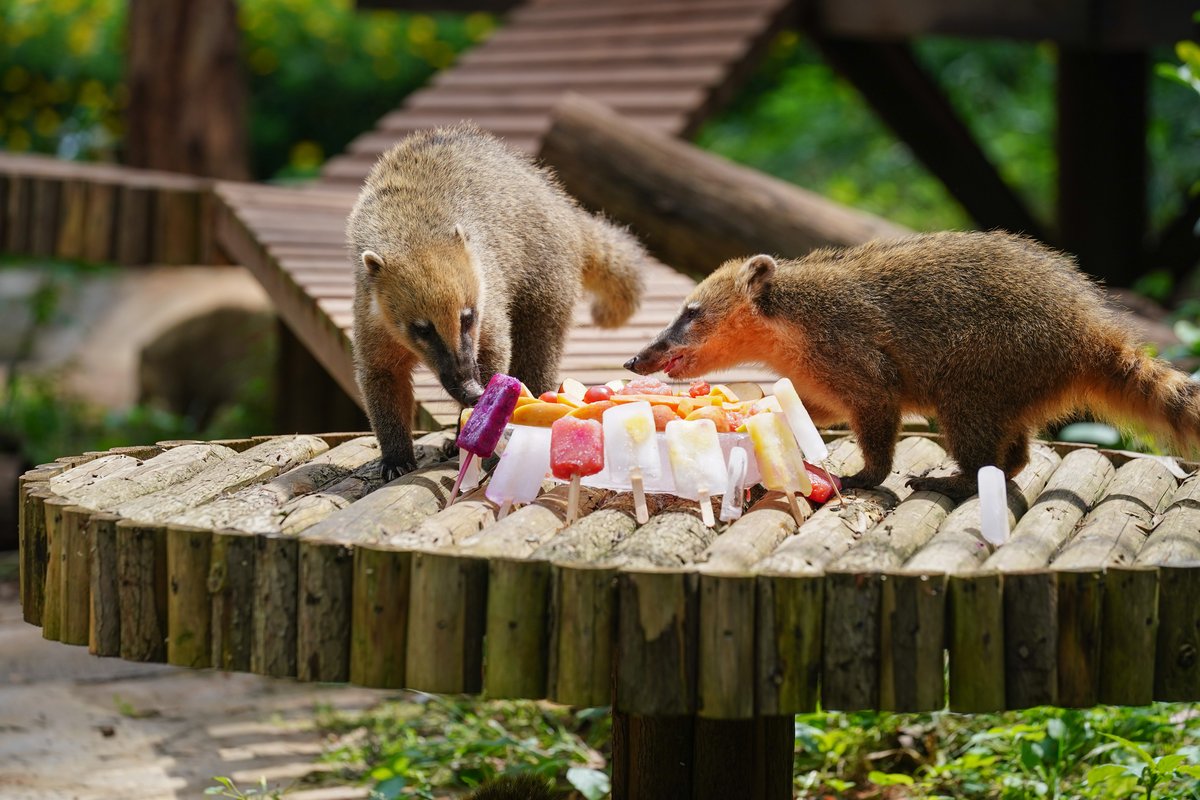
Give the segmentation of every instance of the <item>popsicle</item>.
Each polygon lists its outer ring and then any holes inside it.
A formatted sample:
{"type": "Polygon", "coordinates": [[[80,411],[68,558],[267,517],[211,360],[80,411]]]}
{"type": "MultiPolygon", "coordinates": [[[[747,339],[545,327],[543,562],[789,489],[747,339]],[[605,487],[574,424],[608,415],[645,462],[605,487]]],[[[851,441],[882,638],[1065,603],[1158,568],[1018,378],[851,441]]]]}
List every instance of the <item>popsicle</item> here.
{"type": "Polygon", "coordinates": [[[603,429],[601,423],[595,420],[568,416],[556,420],[551,427],[550,462],[551,470],[556,478],[570,481],[566,524],[572,524],[577,517],[579,498],[580,479],[584,476],[596,474],[604,467],[603,446],[603,429]]]}
{"type": "Polygon", "coordinates": [[[499,506],[498,519],[506,516],[514,503],[528,503],[537,498],[542,482],[550,468],[551,432],[548,428],[527,426],[514,426],[512,434],[485,491],[486,497],[499,506]]]}
{"type": "Polygon", "coordinates": [[[796,492],[810,494],[812,488],[797,441],[789,430],[782,414],[772,412],[756,415],[747,419],[746,424],[753,443],[763,483],[768,489],[784,493],[787,497],[792,514],[798,524],[803,522],[804,516],[795,497],[796,492]]]}
{"type": "Polygon", "coordinates": [[[742,517],[747,474],[748,460],[747,453],[743,448],[735,447],[730,451],[728,460],[729,464],[727,481],[719,517],[722,522],[732,522],[742,517]]]}
{"type": "MultiPolygon", "coordinates": [[[[810,462],[819,465],[829,474],[829,469],[825,462],[829,455],[829,450],[790,380],[785,377],[774,383],[773,393],[778,400],[792,433],[803,452],[804,457],[810,462]]],[[[844,502],[836,484],[834,489],[840,503],[844,502]]]]}
{"type": "Polygon", "coordinates": [[[984,539],[994,546],[1003,545],[1007,540],[1010,532],[1009,525],[1009,514],[1006,491],[1006,480],[1004,472],[995,466],[984,466],[978,470],[978,492],[980,504],[981,530],[984,539]]]}
{"type": "Polygon", "coordinates": [[[452,489],[448,504],[453,503],[457,496],[473,456],[484,458],[491,456],[514,410],[521,392],[521,383],[513,377],[497,373],[493,375],[469,418],[457,437],[457,446],[466,452],[458,476],[452,489]]]}
{"type": "Polygon", "coordinates": [[[645,497],[644,480],[657,478],[663,473],[658,445],[656,440],[654,418],[649,401],[638,401],[612,407],[605,412],[602,418],[605,454],[610,474],[615,481],[629,481],[633,491],[636,517],[639,524],[647,523],[649,516],[645,497]]]}
{"type": "Polygon", "coordinates": [[[726,484],[726,466],[715,425],[710,419],[674,420],[666,425],[665,431],[671,468],[675,481],[677,495],[699,501],[702,519],[706,526],[711,527],[715,524],[709,499],[711,495],[722,492],[726,484]]]}

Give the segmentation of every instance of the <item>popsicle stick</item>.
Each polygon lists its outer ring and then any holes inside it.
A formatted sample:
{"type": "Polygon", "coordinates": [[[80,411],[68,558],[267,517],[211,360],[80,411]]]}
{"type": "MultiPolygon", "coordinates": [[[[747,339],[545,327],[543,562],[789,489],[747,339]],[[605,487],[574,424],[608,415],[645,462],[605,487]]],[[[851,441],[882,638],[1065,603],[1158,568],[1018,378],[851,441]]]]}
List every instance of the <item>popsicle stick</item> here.
{"type": "Polygon", "coordinates": [[[786,490],[784,493],[788,500],[789,506],[793,517],[798,524],[803,524],[805,520],[805,516],[803,510],[800,506],[794,493],[786,490]]]}
{"type": "Polygon", "coordinates": [[[496,519],[498,520],[503,519],[509,514],[513,506],[513,501],[510,499],[506,499],[499,508],[496,519]]]}
{"type": "Polygon", "coordinates": [[[819,463],[831,485],[840,506],[844,506],[846,502],[840,491],[837,480],[834,477],[828,466],[828,458],[819,463]]]}
{"type": "Polygon", "coordinates": [[[712,510],[709,495],[705,489],[698,492],[698,501],[700,506],[701,518],[706,527],[711,528],[715,526],[715,520],[712,510]]]}
{"type": "Polygon", "coordinates": [[[466,476],[468,468],[475,454],[468,451],[464,457],[458,474],[452,488],[451,492],[447,501],[447,506],[453,504],[458,496],[465,476],[466,476]]]}
{"type": "Polygon", "coordinates": [[[646,524],[649,520],[649,513],[645,495],[643,478],[639,467],[634,467],[630,472],[630,480],[634,498],[635,513],[638,524],[646,524]]]}
{"type": "Polygon", "coordinates": [[[569,486],[567,514],[565,521],[568,526],[574,522],[578,514],[579,496],[581,476],[578,473],[572,476],[569,486]]]}

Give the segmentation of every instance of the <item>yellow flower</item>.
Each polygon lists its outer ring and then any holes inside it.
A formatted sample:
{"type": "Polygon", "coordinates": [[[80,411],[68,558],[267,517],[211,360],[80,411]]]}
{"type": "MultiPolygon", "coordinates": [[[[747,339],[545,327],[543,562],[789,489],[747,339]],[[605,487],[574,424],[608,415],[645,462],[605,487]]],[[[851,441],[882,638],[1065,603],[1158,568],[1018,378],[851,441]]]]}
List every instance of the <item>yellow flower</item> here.
{"type": "Polygon", "coordinates": [[[420,45],[432,42],[436,35],[436,22],[430,17],[426,15],[414,15],[409,21],[407,33],[409,41],[416,45],[420,45]]]}
{"type": "Polygon", "coordinates": [[[493,17],[489,14],[479,12],[467,15],[465,22],[465,27],[468,37],[473,40],[481,39],[490,34],[495,27],[495,22],[493,17]]]}
{"type": "Polygon", "coordinates": [[[15,151],[22,151],[29,150],[32,146],[32,139],[27,131],[20,127],[16,127],[8,134],[6,147],[10,150],[15,151]]]}
{"type": "Polygon", "coordinates": [[[44,108],[36,115],[34,124],[35,130],[38,135],[45,138],[49,138],[57,134],[61,123],[61,119],[57,113],[51,108],[44,108]]]}
{"type": "Polygon", "coordinates": [[[290,154],[290,162],[293,167],[302,170],[313,170],[320,166],[324,159],[322,148],[316,142],[305,140],[296,143],[292,146],[290,154]]]}
{"type": "Polygon", "coordinates": [[[95,79],[91,79],[84,82],[80,88],[77,102],[81,105],[90,108],[100,108],[109,105],[109,99],[102,83],[95,79]]]}

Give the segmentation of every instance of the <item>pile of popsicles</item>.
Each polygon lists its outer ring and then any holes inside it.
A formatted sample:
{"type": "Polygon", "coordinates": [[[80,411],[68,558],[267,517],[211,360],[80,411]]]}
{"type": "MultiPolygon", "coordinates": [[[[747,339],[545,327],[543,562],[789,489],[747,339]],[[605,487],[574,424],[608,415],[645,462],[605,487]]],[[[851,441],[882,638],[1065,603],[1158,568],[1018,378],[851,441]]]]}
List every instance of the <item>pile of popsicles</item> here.
{"type": "Polygon", "coordinates": [[[534,501],[548,473],[569,484],[568,523],[577,515],[580,484],[633,491],[638,522],[647,522],[646,491],[669,493],[697,501],[705,524],[715,525],[710,498],[722,495],[720,518],[727,522],[741,516],[746,488],[761,481],[768,489],[785,493],[798,522],[802,516],[795,494],[802,494],[821,504],[840,489],[837,478],[817,467],[829,453],[789,379],[780,380],[767,398],[751,383],[758,396],[742,401],[734,388],[697,382],[683,395],[656,380],[643,378],[588,389],[575,382],[565,382],[561,391],[535,398],[514,377],[495,375],[474,410],[468,410],[458,439],[463,461],[451,500],[463,487],[473,488],[479,483],[478,459],[493,455],[507,427],[512,432],[484,494],[499,506],[501,518],[516,504],[534,501]]]}

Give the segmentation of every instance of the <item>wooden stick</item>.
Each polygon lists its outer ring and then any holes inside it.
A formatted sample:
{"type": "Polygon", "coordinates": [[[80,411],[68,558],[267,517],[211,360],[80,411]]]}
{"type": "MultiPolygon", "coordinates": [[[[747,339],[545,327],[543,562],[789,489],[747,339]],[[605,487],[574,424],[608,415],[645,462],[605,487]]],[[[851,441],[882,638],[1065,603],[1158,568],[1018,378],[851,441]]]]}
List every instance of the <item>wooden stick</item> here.
{"type": "Polygon", "coordinates": [[[505,499],[498,511],[496,519],[499,520],[504,519],[509,514],[512,509],[513,503],[512,499],[505,499]]]}
{"type": "Polygon", "coordinates": [[[824,470],[826,477],[829,481],[838,500],[839,506],[844,506],[846,502],[840,491],[837,481],[830,470],[828,463],[828,457],[820,462],[820,466],[824,470]]]}
{"type": "Polygon", "coordinates": [[[783,492],[787,498],[790,510],[793,517],[797,524],[802,524],[805,520],[805,515],[798,502],[794,493],[790,491],[783,492]]]}
{"type": "Polygon", "coordinates": [[[457,476],[448,499],[447,505],[453,504],[458,496],[461,487],[468,468],[475,454],[468,451],[464,457],[457,476]]]}
{"type": "Polygon", "coordinates": [[[630,473],[630,478],[634,499],[634,503],[636,519],[639,525],[646,524],[649,519],[649,513],[644,488],[644,484],[640,467],[635,466],[630,473]]]}
{"type": "Polygon", "coordinates": [[[715,519],[712,511],[710,499],[707,490],[702,489],[698,491],[698,500],[700,507],[701,518],[706,527],[711,528],[715,527],[715,519]]]}
{"type": "Polygon", "coordinates": [[[565,522],[566,526],[572,524],[578,516],[579,495],[581,476],[577,474],[572,476],[569,487],[567,512],[565,522]]]}

